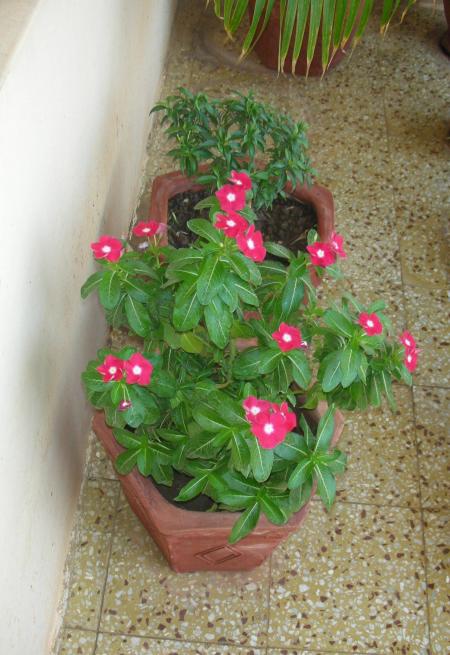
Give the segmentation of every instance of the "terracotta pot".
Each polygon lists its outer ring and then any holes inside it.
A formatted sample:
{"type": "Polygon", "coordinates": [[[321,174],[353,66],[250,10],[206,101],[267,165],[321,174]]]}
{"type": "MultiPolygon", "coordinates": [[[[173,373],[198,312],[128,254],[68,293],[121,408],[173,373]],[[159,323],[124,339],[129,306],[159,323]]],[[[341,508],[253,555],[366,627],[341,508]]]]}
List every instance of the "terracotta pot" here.
{"type": "MultiPolygon", "coordinates": [[[[265,29],[256,43],[254,49],[263,65],[274,70],[278,70],[278,59],[280,24],[280,7],[278,2],[273,9],[267,25],[265,29]]],[[[308,75],[315,76],[322,76],[321,52],[322,44],[322,29],[320,26],[316,48],[309,69],[308,75]]],[[[305,76],[307,69],[307,43],[309,31],[309,22],[307,22],[302,46],[295,70],[295,75],[305,76]]],[[[294,35],[292,35],[292,42],[287,55],[284,67],[285,73],[290,73],[292,69],[292,56],[294,35]]],[[[346,56],[346,51],[338,48],[329,65],[329,69],[335,66],[346,56]]],[[[255,0],[250,0],[249,7],[249,16],[253,15],[255,4],[255,0]]],[[[346,47],[350,50],[353,32],[346,47]]],[[[363,4],[361,4],[361,11],[363,4]]]]}
{"type": "MultiPolygon", "coordinates": [[[[187,177],[179,171],[174,171],[155,178],[152,185],[149,213],[149,218],[167,224],[168,218],[168,204],[171,197],[187,191],[196,191],[203,190],[203,186],[196,183],[195,179],[187,177]]],[[[328,241],[334,230],[334,203],[332,194],[328,189],[317,184],[312,184],[309,188],[306,184],[293,187],[289,182],[285,188],[286,192],[298,201],[312,205],[317,215],[317,231],[321,241],[328,241]]],[[[205,171],[208,167],[201,167],[200,171],[205,171]]]]}
{"type": "Polygon", "coordinates": [[[440,44],[442,49],[446,55],[450,57],[450,0],[443,0],[444,8],[447,24],[447,32],[441,37],[440,44]]]}
{"type": "MultiPolygon", "coordinates": [[[[161,550],[172,569],[178,572],[189,572],[203,570],[225,571],[248,570],[260,565],[271,553],[277,545],[284,540],[301,525],[309,511],[311,500],[283,526],[276,526],[262,516],[253,532],[236,544],[232,545],[228,544],[228,537],[234,524],[238,517],[238,513],[224,512],[201,512],[185,510],[173,505],[164,499],[150,479],[142,476],[136,468],[129,475],[118,477],[131,508],[161,550]]],[[[124,450],[115,439],[111,429],[105,423],[103,412],[96,412],[93,422],[93,428],[112,461],[124,450]]],[[[335,415],[335,428],[332,441],[333,446],[337,443],[343,430],[344,420],[342,414],[337,411],[335,415]]],[[[310,413],[317,421],[327,408],[325,403],[320,403],[318,408],[310,413]]]]}

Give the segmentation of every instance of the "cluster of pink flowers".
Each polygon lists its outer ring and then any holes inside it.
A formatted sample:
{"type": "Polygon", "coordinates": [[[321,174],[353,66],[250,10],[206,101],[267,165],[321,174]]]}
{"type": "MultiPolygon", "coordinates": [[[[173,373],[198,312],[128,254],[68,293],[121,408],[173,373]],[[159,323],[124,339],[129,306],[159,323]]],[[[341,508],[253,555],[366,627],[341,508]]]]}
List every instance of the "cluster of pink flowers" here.
{"type": "MultiPolygon", "coordinates": [[[[119,261],[125,251],[123,242],[115,237],[107,235],[104,235],[99,238],[99,241],[91,243],[90,246],[96,259],[104,259],[112,263],[119,261]]],[[[155,221],[140,221],[133,229],[133,235],[140,237],[150,237],[161,234],[166,228],[165,224],[155,221]]]]}
{"type": "Polygon", "coordinates": [[[281,405],[265,400],[261,400],[251,396],[244,400],[243,405],[247,419],[250,424],[252,432],[257,439],[261,447],[265,449],[273,449],[285,439],[286,435],[296,427],[297,421],[295,413],[290,411],[286,402],[281,403],[281,405]]]}
{"type": "Polygon", "coordinates": [[[285,323],[281,323],[277,331],[276,331],[271,335],[283,352],[287,352],[294,349],[303,348],[307,348],[307,343],[302,338],[301,331],[294,326],[291,326],[285,323]]]}
{"type": "Polygon", "coordinates": [[[150,382],[153,369],[152,363],[146,359],[139,353],[135,353],[126,361],[112,355],[107,355],[103,363],[96,369],[101,375],[105,383],[112,381],[120,381],[125,377],[126,384],[137,384],[141,386],[147,386],[150,382]]]}
{"type": "Polygon", "coordinates": [[[240,173],[232,170],[230,180],[232,184],[227,184],[221,187],[215,194],[219,201],[220,207],[224,214],[218,214],[215,224],[216,228],[222,230],[227,237],[236,239],[237,246],[243,254],[254,261],[259,262],[264,260],[266,255],[266,250],[264,247],[262,233],[254,229],[254,225],[250,225],[245,218],[238,213],[246,204],[246,192],[250,190],[252,186],[251,178],[245,173],[240,173]]]}
{"type": "Polygon", "coordinates": [[[311,257],[311,263],[315,266],[326,267],[335,263],[337,258],[346,258],[346,253],[343,249],[343,236],[336,233],[333,233],[329,242],[316,242],[306,247],[311,257]]]}
{"type": "Polygon", "coordinates": [[[405,349],[405,354],[404,363],[408,371],[412,372],[416,369],[417,365],[418,357],[418,351],[414,337],[407,331],[404,331],[399,338],[405,349]]]}

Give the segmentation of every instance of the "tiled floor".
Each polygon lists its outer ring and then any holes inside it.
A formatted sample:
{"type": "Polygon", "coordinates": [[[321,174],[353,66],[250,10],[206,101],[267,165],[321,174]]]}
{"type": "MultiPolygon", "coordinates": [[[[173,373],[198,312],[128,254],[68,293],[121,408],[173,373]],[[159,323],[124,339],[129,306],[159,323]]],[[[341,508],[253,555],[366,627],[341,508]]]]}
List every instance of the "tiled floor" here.
{"type": "MultiPolygon", "coordinates": [[[[180,1],[162,96],[181,85],[215,95],[253,88],[256,95],[310,122],[311,153],[321,181],[331,189],[336,200],[338,230],[344,233],[351,254],[345,265],[349,286],[363,298],[386,297],[398,329],[408,327],[418,338],[422,354],[413,389],[397,388],[398,411],[394,416],[386,409],[348,416],[342,446],[350,455],[349,470],[340,483],[338,501],[329,514],[316,502],[305,526],[274,553],[271,561],[251,573],[174,574],[125,503],[111,466],[93,439],[70,566],[70,582],[58,655],[307,655],[357,653],[445,654],[450,651],[448,584],[449,445],[446,418],[449,396],[447,292],[445,262],[445,220],[450,215],[450,164],[448,103],[450,96],[450,64],[436,46],[445,24],[442,12],[417,5],[401,26],[393,26],[386,38],[380,39],[374,26],[354,55],[323,80],[276,79],[251,63],[241,70],[214,57],[223,40],[215,22],[201,17],[204,0],[180,1]]],[[[147,179],[173,166],[162,154],[166,147],[159,128],[155,128],[149,141],[147,179]]],[[[324,285],[321,295],[333,298],[342,283],[324,285]]],[[[138,214],[145,215],[149,195],[144,191],[138,214]]]]}

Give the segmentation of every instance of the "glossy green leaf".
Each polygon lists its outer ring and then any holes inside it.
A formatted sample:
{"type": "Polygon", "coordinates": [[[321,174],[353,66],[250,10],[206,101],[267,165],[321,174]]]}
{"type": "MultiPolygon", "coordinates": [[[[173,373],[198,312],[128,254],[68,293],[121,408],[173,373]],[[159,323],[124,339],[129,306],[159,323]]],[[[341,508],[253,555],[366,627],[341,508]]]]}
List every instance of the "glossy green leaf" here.
{"type": "Polygon", "coordinates": [[[192,219],[187,222],[188,227],[191,231],[208,241],[214,243],[219,244],[223,241],[223,237],[221,232],[216,228],[208,221],[204,219],[192,219]]]}
{"type": "Polygon", "coordinates": [[[112,310],[119,302],[121,294],[121,283],[119,275],[115,269],[111,271],[106,271],[103,276],[98,288],[99,290],[99,298],[101,303],[105,309],[112,310]]]}
{"type": "Polygon", "coordinates": [[[292,374],[295,381],[302,389],[307,389],[311,381],[312,373],[305,355],[300,349],[296,349],[288,352],[287,356],[292,365],[292,374]]]}
{"type": "Polygon", "coordinates": [[[255,480],[259,482],[263,482],[269,478],[273,463],[274,457],[274,451],[269,449],[262,448],[256,438],[252,436],[249,440],[248,443],[250,451],[250,459],[251,467],[255,480]]]}
{"type": "Polygon", "coordinates": [[[256,498],[241,515],[234,525],[229,538],[229,543],[234,544],[243,538],[255,528],[258,522],[260,514],[260,507],[259,502],[256,498]]]}
{"type": "Polygon", "coordinates": [[[336,493],[336,481],[332,472],[324,465],[316,465],[314,468],[314,472],[317,483],[317,491],[325,505],[329,509],[334,501],[336,493]]]}
{"type": "Polygon", "coordinates": [[[95,273],[91,275],[81,287],[81,297],[84,299],[96,288],[98,287],[102,280],[104,274],[103,270],[95,273]]]}
{"type": "Polygon", "coordinates": [[[144,305],[128,295],[125,300],[125,311],[129,325],[134,332],[143,338],[148,335],[150,328],[150,321],[147,309],[144,305]]]}

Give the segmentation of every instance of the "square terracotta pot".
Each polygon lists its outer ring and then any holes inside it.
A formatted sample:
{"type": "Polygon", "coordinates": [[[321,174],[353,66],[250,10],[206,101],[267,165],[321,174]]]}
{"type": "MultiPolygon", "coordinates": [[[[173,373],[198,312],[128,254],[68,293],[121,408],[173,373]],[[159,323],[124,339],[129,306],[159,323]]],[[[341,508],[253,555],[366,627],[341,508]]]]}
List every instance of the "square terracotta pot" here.
{"type": "MultiPolygon", "coordinates": [[[[248,570],[260,565],[269,556],[276,546],[284,540],[301,525],[309,511],[311,500],[284,525],[278,526],[270,522],[262,515],[254,531],[236,544],[230,545],[228,540],[232,527],[238,517],[238,513],[226,512],[202,512],[186,510],[172,504],[165,500],[150,479],[142,476],[136,468],[126,476],[118,475],[122,488],[131,508],[159,547],[172,569],[178,572],[189,572],[203,570],[225,571],[248,570]]],[[[103,412],[96,412],[93,422],[93,429],[113,461],[123,450],[116,440],[111,429],[106,425],[103,412]]],[[[335,426],[332,442],[333,446],[337,444],[343,429],[344,420],[342,415],[338,410],[335,415],[335,426]]],[[[317,422],[327,409],[326,403],[320,403],[317,409],[308,413],[317,422]]]]}

